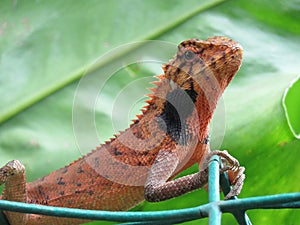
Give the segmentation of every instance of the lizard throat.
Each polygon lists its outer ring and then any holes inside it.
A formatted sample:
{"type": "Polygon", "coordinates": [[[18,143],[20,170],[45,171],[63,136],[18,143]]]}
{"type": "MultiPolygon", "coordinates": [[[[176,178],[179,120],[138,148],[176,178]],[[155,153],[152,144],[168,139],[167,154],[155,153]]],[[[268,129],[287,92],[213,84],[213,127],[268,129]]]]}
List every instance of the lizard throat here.
{"type": "Polygon", "coordinates": [[[161,114],[157,117],[158,121],[158,127],[166,133],[175,142],[181,145],[186,145],[191,137],[190,128],[188,122],[188,120],[192,114],[195,109],[195,104],[198,94],[194,89],[192,84],[190,89],[184,90],[178,87],[174,88],[169,92],[167,93],[166,97],[161,114]]]}

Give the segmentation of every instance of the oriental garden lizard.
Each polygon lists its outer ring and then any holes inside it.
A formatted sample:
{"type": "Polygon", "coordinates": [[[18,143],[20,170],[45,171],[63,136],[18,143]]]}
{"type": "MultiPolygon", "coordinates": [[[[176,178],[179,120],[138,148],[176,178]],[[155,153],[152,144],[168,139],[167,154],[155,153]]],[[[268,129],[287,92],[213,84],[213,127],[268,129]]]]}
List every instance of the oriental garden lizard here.
{"type": "MultiPolygon", "coordinates": [[[[226,196],[227,198],[240,193],[245,176],[244,167],[240,167],[238,161],[225,151],[210,151],[208,135],[210,122],[219,99],[241,65],[243,49],[237,42],[225,37],[211,37],[206,40],[192,39],[184,41],[179,44],[177,53],[167,64],[163,65],[164,75],[159,75],[146,106],[133,122],[130,127],[90,153],[66,166],[48,175],[30,183],[26,183],[25,168],[18,160],[11,161],[0,169],[0,184],[6,184],[1,199],[53,206],[100,210],[121,211],[130,209],[145,199],[152,202],[166,200],[203,187],[208,182],[208,158],[214,154],[219,155],[225,163],[225,170],[231,174],[232,191],[226,196]],[[176,175],[195,163],[199,163],[199,172],[173,180],[176,175]]],[[[31,214],[26,214],[4,211],[10,225],[68,225],[81,224],[89,221],[77,219],[62,218],[31,214]]]]}

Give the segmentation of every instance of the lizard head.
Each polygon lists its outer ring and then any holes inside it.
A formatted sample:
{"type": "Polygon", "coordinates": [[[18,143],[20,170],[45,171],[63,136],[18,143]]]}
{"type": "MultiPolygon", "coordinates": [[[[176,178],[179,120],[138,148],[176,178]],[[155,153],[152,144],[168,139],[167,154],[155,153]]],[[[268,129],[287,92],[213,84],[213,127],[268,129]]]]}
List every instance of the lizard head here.
{"type": "Polygon", "coordinates": [[[241,64],[243,51],[241,45],[237,42],[222,36],[214,36],[216,37],[211,37],[206,40],[192,39],[186,40],[179,44],[177,53],[171,61],[163,67],[166,78],[170,80],[170,87],[174,86],[174,82],[184,90],[188,90],[194,86],[195,82],[200,85],[202,89],[210,86],[215,89],[217,88],[222,93],[237,72],[241,64]]]}
{"type": "MultiPolygon", "coordinates": [[[[243,50],[239,43],[228,38],[219,36],[220,37],[211,37],[206,40],[192,39],[184,41],[179,44],[177,53],[169,63],[163,66],[165,74],[165,82],[169,85],[166,96],[167,102],[172,102],[163,107],[163,115],[173,115],[175,109],[180,116],[180,120],[183,124],[187,123],[189,127],[200,127],[199,134],[199,140],[205,140],[208,130],[208,125],[211,119],[219,99],[226,88],[238,70],[241,64],[243,50]],[[168,110],[167,106],[171,104],[175,105],[168,110]],[[191,116],[194,112],[198,116],[191,116]]],[[[171,121],[174,119],[168,119],[171,121]]]]}

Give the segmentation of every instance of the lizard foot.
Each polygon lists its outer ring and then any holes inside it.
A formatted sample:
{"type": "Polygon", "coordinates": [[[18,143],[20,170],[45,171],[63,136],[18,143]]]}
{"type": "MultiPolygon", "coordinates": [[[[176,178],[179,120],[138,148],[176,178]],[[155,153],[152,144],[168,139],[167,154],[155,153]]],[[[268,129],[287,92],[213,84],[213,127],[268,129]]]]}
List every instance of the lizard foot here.
{"type": "Polygon", "coordinates": [[[13,160],[9,162],[1,168],[0,169],[0,185],[6,182],[9,178],[19,174],[23,174],[25,170],[24,166],[22,165],[20,161],[16,160],[13,160]]]}
{"type": "Polygon", "coordinates": [[[236,159],[232,156],[226,151],[215,150],[215,151],[210,152],[207,156],[206,162],[204,162],[205,167],[206,167],[210,159],[213,155],[216,155],[220,157],[222,161],[223,167],[220,169],[221,173],[226,172],[228,172],[230,182],[233,186],[231,190],[225,197],[226,200],[231,198],[231,197],[239,195],[242,189],[245,178],[245,168],[241,166],[240,165],[237,159],[236,159]]]}
{"type": "MultiPolygon", "coordinates": [[[[229,170],[228,172],[229,178],[233,177],[233,181],[230,183],[234,185],[233,186],[229,193],[226,195],[224,199],[227,200],[234,196],[235,196],[239,195],[242,189],[244,183],[245,177],[245,173],[244,175],[245,169],[245,168],[241,166],[236,170],[235,171],[229,170]]],[[[231,180],[230,178],[229,180],[231,180]]]]}
{"type": "MultiPolygon", "coordinates": [[[[20,161],[16,160],[12,160],[2,167],[0,169],[0,185],[5,183],[5,189],[1,196],[1,199],[13,201],[23,202],[27,202],[26,181],[25,168],[20,161]]],[[[13,225],[18,224],[27,224],[28,215],[21,213],[7,211],[3,211],[9,223],[13,225]]]]}

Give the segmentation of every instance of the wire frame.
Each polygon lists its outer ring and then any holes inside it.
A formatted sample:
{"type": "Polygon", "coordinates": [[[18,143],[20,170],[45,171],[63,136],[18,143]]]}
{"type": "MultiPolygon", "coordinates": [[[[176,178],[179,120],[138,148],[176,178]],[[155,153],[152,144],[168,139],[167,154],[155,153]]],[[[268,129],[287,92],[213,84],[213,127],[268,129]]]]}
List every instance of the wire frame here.
{"type": "MultiPolygon", "coordinates": [[[[174,224],[209,217],[209,225],[220,225],[221,221],[222,213],[232,213],[240,225],[252,225],[246,213],[247,210],[256,209],[270,209],[293,208],[300,208],[300,192],[294,193],[289,193],[240,199],[233,197],[229,200],[223,201],[220,200],[220,184],[225,196],[230,190],[230,186],[227,174],[225,173],[220,174],[221,162],[219,156],[213,156],[210,161],[209,168],[209,203],[197,207],[175,210],[170,210],[150,212],[117,212],[93,210],[87,210],[48,206],[9,201],[5,200],[0,200],[0,210],[13,211],[32,214],[41,214],[51,216],[77,218],[92,220],[102,220],[122,222],[124,224],[174,224]]],[[[0,225],[9,225],[4,215],[1,211],[0,216],[0,225]]]]}

